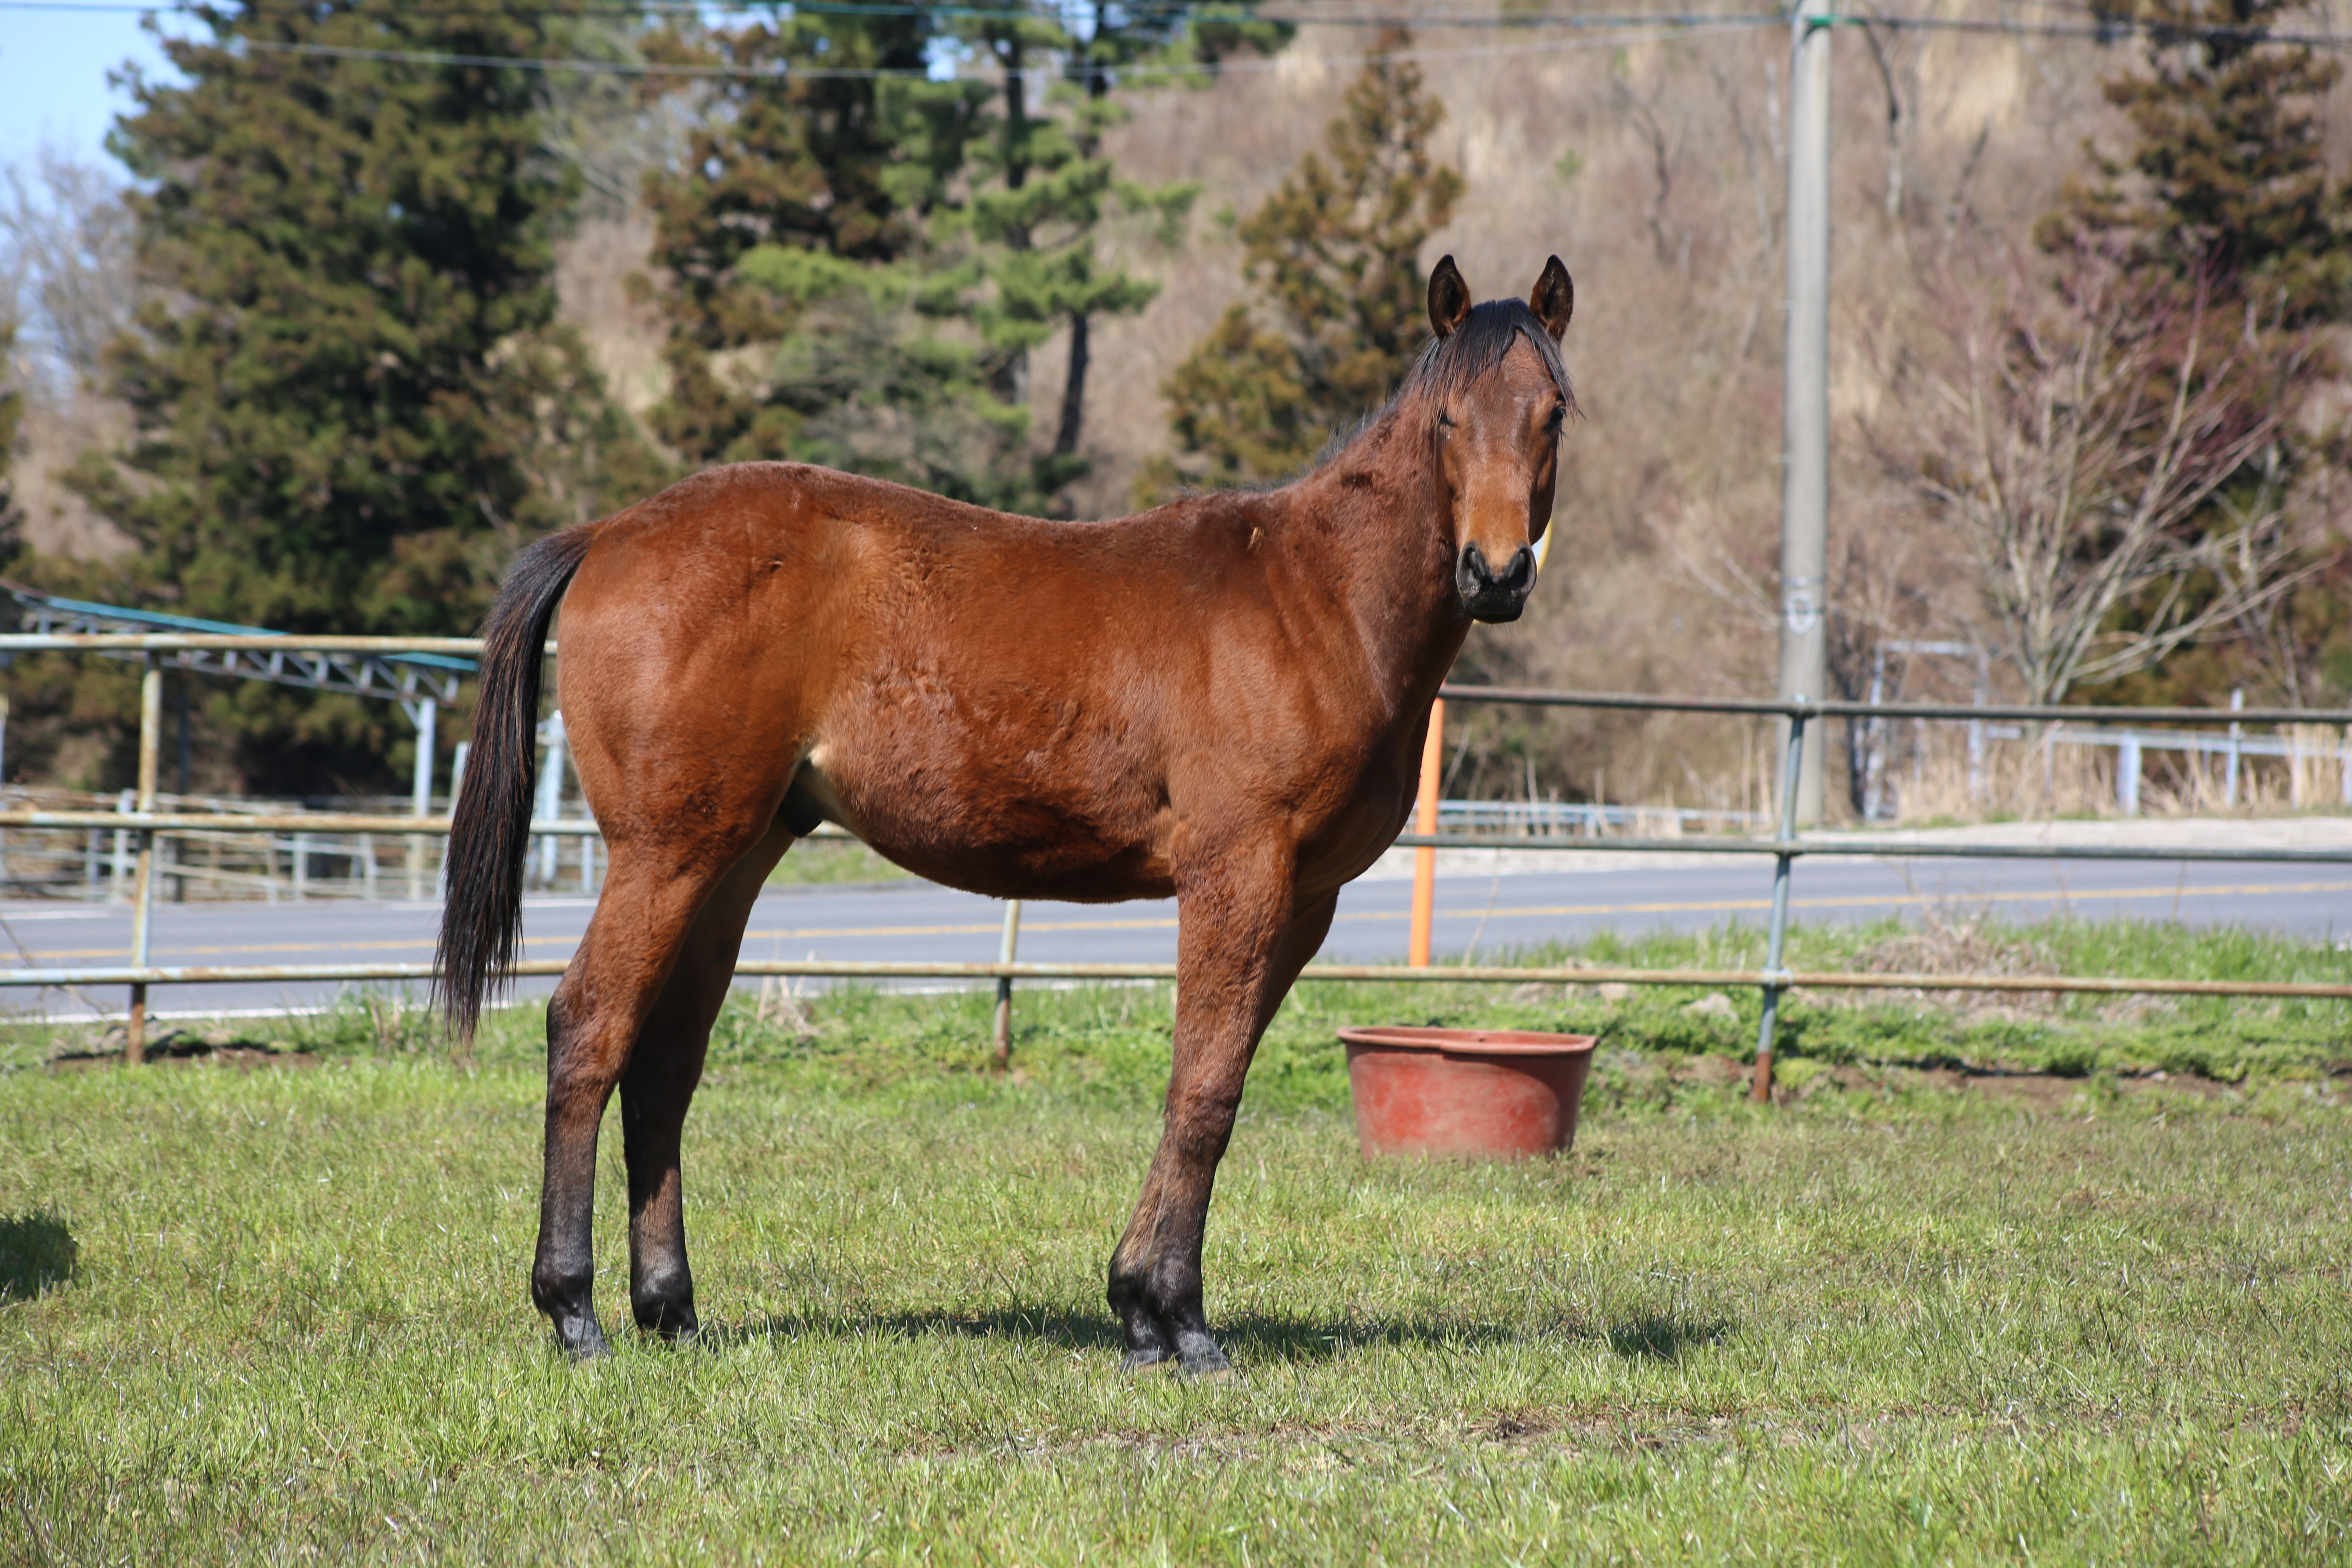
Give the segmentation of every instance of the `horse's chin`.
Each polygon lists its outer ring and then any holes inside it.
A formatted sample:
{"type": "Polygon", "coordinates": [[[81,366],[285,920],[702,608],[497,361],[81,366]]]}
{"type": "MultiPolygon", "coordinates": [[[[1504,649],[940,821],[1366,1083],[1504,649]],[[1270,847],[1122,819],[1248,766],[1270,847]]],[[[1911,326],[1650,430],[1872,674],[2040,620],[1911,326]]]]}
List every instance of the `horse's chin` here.
{"type": "Polygon", "coordinates": [[[1527,598],[1525,594],[1492,594],[1474,595],[1465,600],[1465,609],[1471,618],[1483,624],[1496,625],[1515,622],[1523,615],[1527,598]]]}

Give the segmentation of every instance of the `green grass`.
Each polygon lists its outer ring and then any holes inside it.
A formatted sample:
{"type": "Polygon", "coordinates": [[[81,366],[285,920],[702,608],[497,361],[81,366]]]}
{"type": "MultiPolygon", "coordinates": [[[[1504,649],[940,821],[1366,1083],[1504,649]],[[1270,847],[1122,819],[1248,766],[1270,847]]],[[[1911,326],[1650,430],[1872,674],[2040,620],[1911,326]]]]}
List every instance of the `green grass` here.
{"type": "MultiPolygon", "coordinates": [[[[1225,1385],[1122,1376],[1100,1274],[1150,1152],[1166,1058],[1166,989],[1023,990],[1015,1076],[986,1074],[987,997],[829,994],[800,1008],[730,1003],[688,1133],[689,1226],[710,1349],[677,1352],[624,1335],[608,1363],[561,1365],[525,1299],[541,1089],[532,1009],[496,1015],[471,1071],[451,1067],[412,1013],[357,1006],[266,1030],[305,1054],[245,1071],[205,1058],[135,1071],[37,1065],[69,1037],[23,1031],[0,1085],[0,1561],[456,1559],[1087,1562],[2343,1561],[2352,1523],[2352,1119],[2331,1067],[2352,1055],[2352,1025],[2339,1005],[2078,1004],[2020,1013],[1801,1004],[1786,1106],[1752,1110],[1731,1079],[1754,1019],[1689,1014],[1685,994],[1369,985],[1307,987],[1270,1030],[1223,1176],[1209,1239],[1210,1309],[1243,1375],[1225,1385]],[[1575,1152],[1518,1168],[1365,1162],[1355,1152],[1334,1025],[1381,1019],[1591,1026],[1606,1037],[1575,1152]],[[2163,1051],[2210,1036],[2222,1078],[2141,1076],[2163,1051]],[[2077,1075],[1969,1078],[1954,1062],[2077,1075]]],[[[2118,925],[1996,933],[2067,963],[2342,976],[2345,956],[2317,945],[2118,925]]],[[[598,1234],[607,1326],[626,1321],[616,1130],[608,1123],[598,1234]]],[[[1596,962],[1729,962],[1743,932],[1583,949],[1596,962]]],[[[1802,964],[1885,952],[1892,929],[1804,931],[1802,964]]]]}
{"type": "Polygon", "coordinates": [[[835,885],[906,880],[909,874],[854,838],[824,837],[800,840],[783,856],[768,878],[769,886],[835,885]]]}

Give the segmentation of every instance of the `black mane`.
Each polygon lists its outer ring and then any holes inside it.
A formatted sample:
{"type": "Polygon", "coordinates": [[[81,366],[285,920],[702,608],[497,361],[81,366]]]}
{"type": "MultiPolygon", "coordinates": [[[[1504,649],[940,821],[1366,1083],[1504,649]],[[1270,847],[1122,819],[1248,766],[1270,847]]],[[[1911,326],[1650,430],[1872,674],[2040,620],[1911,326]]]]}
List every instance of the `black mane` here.
{"type": "Polygon", "coordinates": [[[1335,431],[1307,472],[1318,471],[1348,452],[1361,436],[1384,421],[1408,396],[1425,395],[1443,400],[1467,389],[1499,369],[1515,341],[1524,337],[1538,353],[1570,411],[1580,413],[1559,348],[1525,301],[1507,298],[1476,305],[1452,335],[1432,339],[1386,404],[1344,428],[1335,431]]]}
{"type": "Polygon", "coordinates": [[[1517,339],[1524,337],[1537,352],[1566,405],[1573,411],[1577,404],[1559,349],[1528,304],[1513,298],[1477,304],[1453,334],[1431,341],[1401,385],[1396,401],[1412,393],[1430,394],[1444,398],[1463,391],[1498,369],[1517,339]]]}

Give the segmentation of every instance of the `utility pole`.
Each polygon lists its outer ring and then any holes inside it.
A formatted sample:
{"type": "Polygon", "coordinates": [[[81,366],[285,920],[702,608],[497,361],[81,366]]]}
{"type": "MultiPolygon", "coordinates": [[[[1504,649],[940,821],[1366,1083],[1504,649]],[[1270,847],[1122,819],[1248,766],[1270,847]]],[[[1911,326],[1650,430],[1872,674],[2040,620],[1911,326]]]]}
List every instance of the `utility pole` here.
{"type": "MultiPolygon", "coordinates": [[[[1830,181],[1831,0],[1800,0],[1793,14],[1787,216],[1787,312],[1783,535],[1781,544],[1780,696],[1821,700],[1826,694],[1826,522],[1828,494],[1828,320],[1830,249],[1830,181]]],[[[1823,811],[1823,744],[1801,748],[1795,820],[1801,827],[1819,824],[1823,811]]]]}

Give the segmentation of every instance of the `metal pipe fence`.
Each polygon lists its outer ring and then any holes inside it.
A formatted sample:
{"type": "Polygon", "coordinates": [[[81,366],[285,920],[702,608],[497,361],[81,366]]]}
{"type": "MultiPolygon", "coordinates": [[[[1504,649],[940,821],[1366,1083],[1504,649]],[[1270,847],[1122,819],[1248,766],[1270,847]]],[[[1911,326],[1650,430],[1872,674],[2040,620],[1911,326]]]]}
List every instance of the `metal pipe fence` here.
{"type": "MultiPolygon", "coordinates": [[[[1790,876],[1796,859],[1820,855],[1906,858],[2080,858],[2351,864],[2352,850],[2100,846],[2056,849],[2047,845],[1882,843],[1802,838],[1796,830],[1796,786],[1813,721],[1856,716],[1937,721],[2210,725],[2352,723],[2352,712],[2251,709],[2109,709],[1692,698],[1448,684],[1432,726],[1442,731],[1444,701],[1779,718],[1787,721],[1777,830],[1771,837],[1617,838],[1573,834],[1488,835],[1436,832],[1402,834],[1395,842],[1404,847],[1767,855],[1776,863],[1764,967],[1723,970],[1509,966],[1308,964],[1302,982],[1586,984],[1755,986],[1764,997],[1752,1091],[1769,1100],[1780,1002],[1793,988],[2352,999],[2352,984],[2184,980],[2127,977],[1791,971],[1783,965],[1790,876]]],[[[126,1060],[141,1059],[146,993],[151,986],[268,982],[430,982],[432,965],[408,963],[175,966],[150,963],[148,938],[159,868],[153,858],[157,839],[174,833],[232,831],[446,836],[447,816],[354,813],[217,814],[159,809],[153,778],[161,723],[152,657],[142,686],[140,786],[132,811],[0,810],[0,828],[101,830],[128,834],[136,850],[133,962],[127,966],[0,966],[0,988],[128,985],[132,998],[126,1060]]],[[[1006,1001],[1012,981],[1176,980],[1177,966],[1167,963],[1037,963],[1014,961],[1012,921],[998,963],[738,960],[740,976],[999,981],[1006,1001]]],[[[3,634],[0,652],[226,652],[478,655],[478,638],[3,634]]],[[[597,825],[586,817],[534,820],[530,832],[544,837],[597,838],[597,825]]],[[[513,969],[519,978],[562,975],[565,961],[525,959],[513,969]]],[[[1429,899],[1423,888],[1415,896],[1415,952],[1426,953],[1429,899]]]]}

